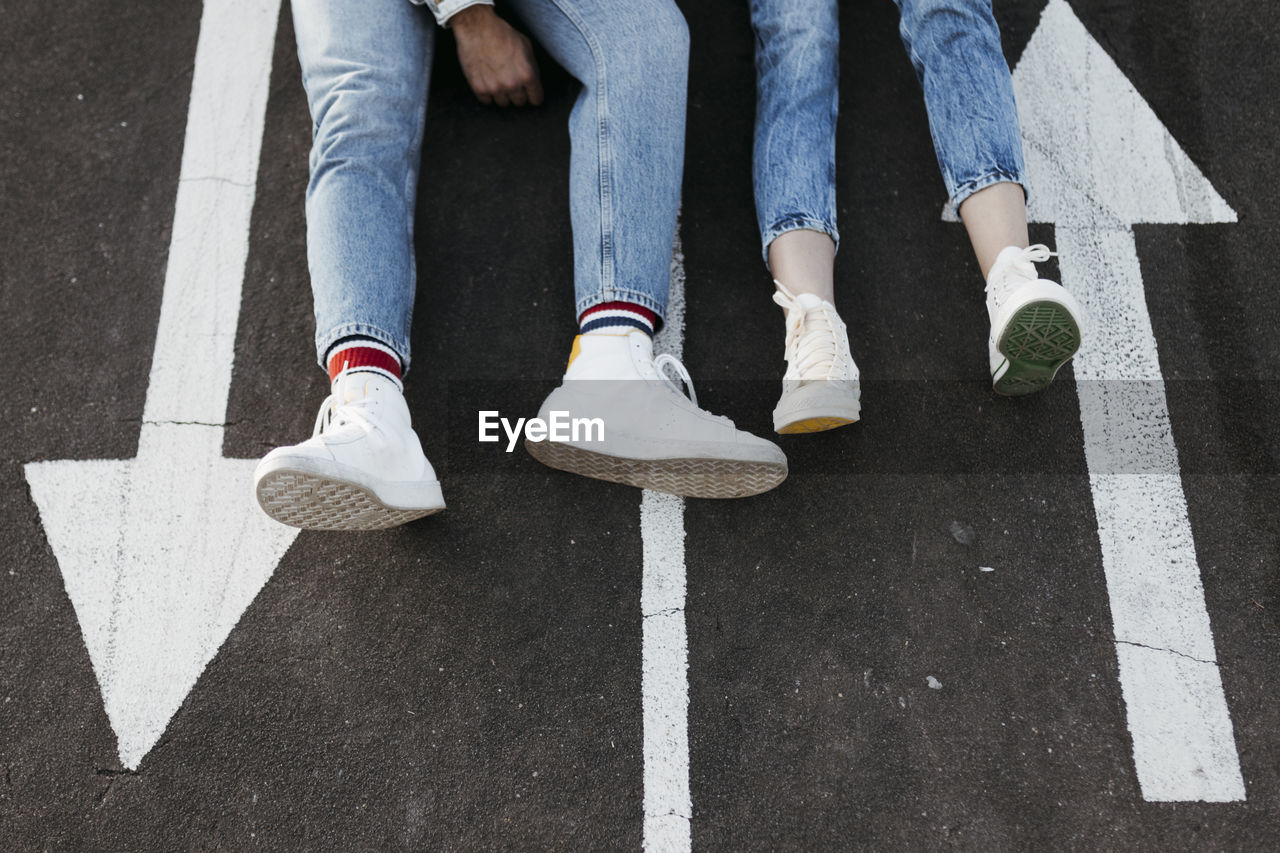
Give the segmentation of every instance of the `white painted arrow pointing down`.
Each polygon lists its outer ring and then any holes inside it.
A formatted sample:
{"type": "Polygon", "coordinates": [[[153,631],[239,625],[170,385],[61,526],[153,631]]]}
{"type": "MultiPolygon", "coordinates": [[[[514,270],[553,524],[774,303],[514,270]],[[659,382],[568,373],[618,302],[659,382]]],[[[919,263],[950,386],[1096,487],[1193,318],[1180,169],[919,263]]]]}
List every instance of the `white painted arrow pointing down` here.
{"type": "Polygon", "coordinates": [[[27,464],[26,476],[79,621],[124,767],[136,769],[298,533],[267,518],[249,497],[253,460],[222,459],[223,434],[280,0],[206,0],[203,10],[162,304],[137,457],[131,460],[46,461],[27,464]]]}
{"type": "Polygon", "coordinates": [[[1143,797],[1153,801],[1229,801],[1245,799],[1245,792],[1204,597],[1132,226],[1136,223],[1235,223],[1236,215],[1187,156],[1113,61],[1092,38],[1064,0],[1051,0],[1013,75],[1024,140],[1033,221],[1054,223],[1063,284],[1083,303],[1087,335],[1074,362],[1086,452],[1136,770],[1143,797]]]}

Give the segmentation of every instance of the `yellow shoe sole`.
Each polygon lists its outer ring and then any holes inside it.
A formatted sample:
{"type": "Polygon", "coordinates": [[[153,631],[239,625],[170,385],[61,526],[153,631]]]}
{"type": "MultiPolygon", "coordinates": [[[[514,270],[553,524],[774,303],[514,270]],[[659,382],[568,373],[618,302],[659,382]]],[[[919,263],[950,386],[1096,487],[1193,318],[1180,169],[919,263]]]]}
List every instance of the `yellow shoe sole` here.
{"type": "Polygon", "coordinates": [[[829,417],[816,417],[801,420],[785,425],[775,431],[780,434],[805,434],[826,431],[857,422],[855,418],[829,417]]]}

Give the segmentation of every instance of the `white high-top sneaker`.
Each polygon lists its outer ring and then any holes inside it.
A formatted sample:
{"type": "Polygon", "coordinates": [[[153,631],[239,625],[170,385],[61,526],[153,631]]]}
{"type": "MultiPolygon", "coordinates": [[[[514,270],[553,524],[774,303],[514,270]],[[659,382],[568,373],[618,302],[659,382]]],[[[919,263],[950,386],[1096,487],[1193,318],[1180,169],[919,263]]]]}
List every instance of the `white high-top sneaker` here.
{"type": "Polygon", "coordinates": [[[1059,284],[1038,277],[1034,263],[1047,261],[1053,254],[1043,243],[1024,248],[1009,246],[1000,252],[988,275],[986,305],[990,320],[989,357],[995,393],[1011,396],[1033,393],[1047,386],[1059,370],[1078,350],[1081,340],[1082,311],[1076,299],[1059,284]]]}
{"type": "Polygon", "coordinates": [[[343,372],[334,381],[331,394],[321,406],[312,438],[297,445],[277,448],[264,457],[255,470],[255,491],[259,504],[270,517],[290,526],[321,530],[366,530],[392,527],[445,509],[440,485],[410,423],[409,411],[401,391],[390,381],[370,372],[343,372]]]}
{"type": "Polygon", "coordinates": [[[546,465],[582,475],[690,497],[729,498],[759,494],[777,486],[787,475],[786,457],[775,444],[735,428],[731,420],[699,409],[689,374],[676,359],[666,354],[653,358],[651,337],[637,330],[626,335],[578,335],[562,383],[544,400],[538,415],[544,422],[600,419],[603,435],[590,427],[562,440],[525,441],[527,452],[546,465]],[[689,389],[689,398],[662,369],[670,365],[689,389]]]}
{"type": "Polygon", "coordinates": [[[784,376],[782,394],[773,414],[775,429],[780,434],[809,433],[823,431],[856,422],[860,415],[859,371],[850,354],[846,327],[832,304],[812,294],[793,295],[782,283],[774,281],[778,289],[773,296],[774,301],[786,310],[786,333],[785,356],[788,367],[784,376]]]}

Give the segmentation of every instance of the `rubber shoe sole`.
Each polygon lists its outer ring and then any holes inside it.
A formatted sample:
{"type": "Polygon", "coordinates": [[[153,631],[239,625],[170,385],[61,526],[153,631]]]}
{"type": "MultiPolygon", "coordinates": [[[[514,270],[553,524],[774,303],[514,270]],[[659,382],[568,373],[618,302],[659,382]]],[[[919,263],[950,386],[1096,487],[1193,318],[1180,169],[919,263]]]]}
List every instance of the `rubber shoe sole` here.
{"type": "Polygon", "coordinates": [[[827,383],[819,381],[799,386],[784,394],[773,411],[774,430],[779,434],[806,434],[829,430],[857,422],[860,416],[860,402],[856,384],[854,393],[849,393],[848,386],[827,383]]]}
{"type": "Polygon", "coordinates": [[[1049,300],[1032,301],[1017,310],[1006,324],[997,345],[998,352],[1005,358],[1004,370],[997,369],[993,386],[995,393],[1006,396],[1019,396],[1037,392],[1051,383],[1058,371],[1078,351],[1081,335],[1077,318],[1061,303],[1049,300]]]}
{"type": "Polygon", "coordinates": [[[268,516],[283,524],[310,530],[377,530],[391,528],[439,512],[445,508],[438,484],[421,484],[420,491],[435,492],[424,502],[432,505],[413,508],[397,507],[384,502],[373,490],[349,481],[291,467],[278,467],[260,476],[255,487],[256,499],[268,516]]]}
{"type": "Polygon", "coordinates": [[[857,419],[828,416],[817,416],[796,421],[774,428],[778,434],[806,434],[826,431],[857,422],[857,419]]]}
{"type": "Polygon", "coordinates": [[[700,458],[636,459],[613,456],[585,449],[565,442],[525,440],[525,449],[538,461],[550,467],[584,476],[687,497],[721,499],[748,497],[772,490],[788,476],[786,463],[700,458]]]}

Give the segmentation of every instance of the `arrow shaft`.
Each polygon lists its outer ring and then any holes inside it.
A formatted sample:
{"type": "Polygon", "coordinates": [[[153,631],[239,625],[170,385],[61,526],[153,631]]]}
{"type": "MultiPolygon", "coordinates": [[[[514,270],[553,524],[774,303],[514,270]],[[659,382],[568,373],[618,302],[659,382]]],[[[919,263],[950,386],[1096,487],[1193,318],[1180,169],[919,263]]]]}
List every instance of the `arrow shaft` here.
{"type": "Polygon", "coordinates": [[[1063,282],[1080,299],[1089,322],[1090,338],[1075,360],[1085,447],[1120,667],[1120,675],[1138,778],[1145,799],[1159,801],[1227,801],[1244,799],[1245,792],[1198,567],[1157,352],[1132,229],[1058,225],[1056,232],[1063,282]]]}
{"type": "MultiPolygon", "coordinates": [[[[690,850],[692,809],[689,773],[688,708],[688,651],[685,613],[686,593],[684,498],[647,490],[642,493],[640,514],[643,555],[641,607],[643,618],[642,649],[642,697],[644,766],[643,843],[645,850],[679,853],[690,850]]],[[[672,261],[669,299],[665,324],[655,340],[655,347],[680,358],[683,351],[685,276],[678,222],[672,261]]]]}
{"type": "Polygon", "coordinates": [[[145,407],[143,449],[148,443],[144,433],[158,425],[195,423],[220,427],[224,423],[231,379],[236,332],[269,85],[279,0],[206,0],[196,54],[179,183],[161,309],[145,407]]]}

